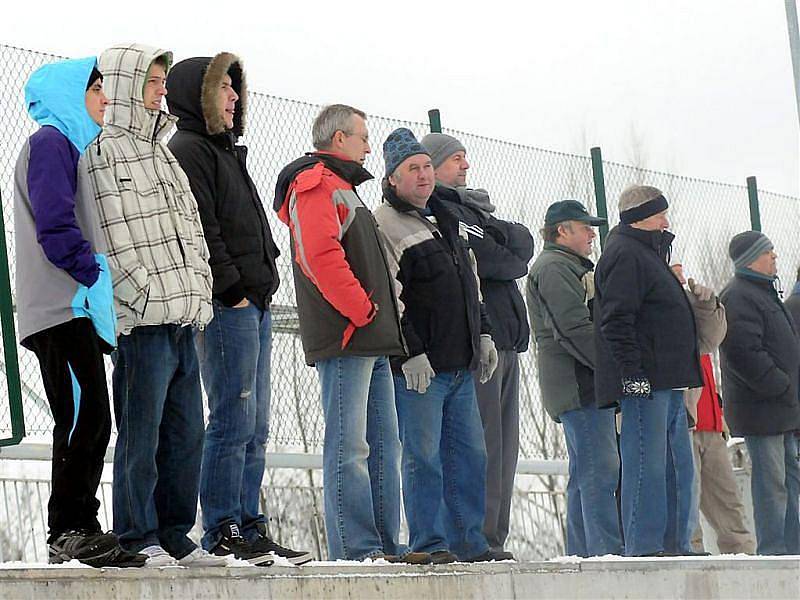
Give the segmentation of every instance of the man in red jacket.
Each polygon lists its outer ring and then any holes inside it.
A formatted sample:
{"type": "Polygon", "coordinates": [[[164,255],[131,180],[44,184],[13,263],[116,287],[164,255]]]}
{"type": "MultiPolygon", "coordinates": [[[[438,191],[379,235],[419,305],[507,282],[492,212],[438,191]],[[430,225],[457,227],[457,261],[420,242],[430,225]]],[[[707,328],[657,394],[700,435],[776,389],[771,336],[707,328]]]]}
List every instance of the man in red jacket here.
{"type": "MultiPolygon", "coordinates": [[[[716,532],[718,549],[722,554],[755,553],[755,540],[745,521],[744,508],[734,476],[726,442],[730,435],[723,414],[720,400],[717,393],[711,356],[706,354],[701,357],[704,385],[701,390],[689,390],[700,394],[694,417],[696,425],[693,435],[693,449],[695,465],[695,480],[696,494],[703,514],[716,532]]],[[[704,552],[702,528],[699,521],[692,537],[693,551],[704,552]]]]}

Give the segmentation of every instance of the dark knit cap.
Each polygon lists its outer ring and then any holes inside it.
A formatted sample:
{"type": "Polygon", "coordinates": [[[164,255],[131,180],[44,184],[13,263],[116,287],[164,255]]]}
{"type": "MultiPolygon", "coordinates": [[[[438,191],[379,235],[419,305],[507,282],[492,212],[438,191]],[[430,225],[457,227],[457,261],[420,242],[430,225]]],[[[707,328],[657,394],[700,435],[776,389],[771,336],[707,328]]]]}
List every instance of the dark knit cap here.
{"type": "Polygon", "coordinates": [[[419,154],[430,155],[426,149],[419,143],[412,132],[406,128],[398,128],[389,135],[383,145],[383,151],[386,170],[385,174],[387,177],[393,174],[399,165],[409,157],[419,154]]]}
{"type": "Polygon", "coordinates": [[[94,84],[97,79],[103,80],[103,75],[98,69],[96,65],[92,71],[90,75],[85,89],[88,91],[90,87],[94,84]]]}
{"type": "Polygon", "coordinates": [[[466,150],[461,141],[454,137],[443,133],[430,133],[421,140],[422,145],[426,148],[430,155],[435,169],[439,167],[447,158],[460,151],[466,154],[466,150]]]}
{"type": "Polygon", "coordinates": [[[736,235],[731,239],[728,252],[730,257],[733,261],[736,268],[743,268],[748,266],[761,256],[764,253],[773,250],[774,246],[767,236],[760,232],[751,230],[736,235]]]}

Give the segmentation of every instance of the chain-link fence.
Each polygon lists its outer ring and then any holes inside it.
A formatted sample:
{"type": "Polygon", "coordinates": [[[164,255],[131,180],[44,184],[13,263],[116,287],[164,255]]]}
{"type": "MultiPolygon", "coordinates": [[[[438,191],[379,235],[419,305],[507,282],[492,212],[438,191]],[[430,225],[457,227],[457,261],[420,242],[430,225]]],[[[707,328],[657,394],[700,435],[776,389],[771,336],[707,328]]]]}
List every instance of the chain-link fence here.
{"type": "MultiPolygon", "coordinates": [[[[250,92],[245,143],[250,147],[249,168],[266,205],[275,239],[283,254],[278,261],[282,282],[274,301],[274,334],[270,450],[321,451],[323,426],[316,372],[305,365],[297,329],[287,227],[277,221],[270,207],[277,173],[286,164],[311,148],[310,129],[321,106],[250,92]]],[[[640,169],[607,161],[604,165],[611,223],[617,223],[616,199],[623,188],[632,183],[647,183],[661,188],[671,203],[671,220],[677,237],[676,248],[683,259],[687,274],[720,289],[731,274],[726,245],[733,234],[749,228],[747,188],[640,169]]],[[[469,184],[488,189],[501,217],[523,223],[535,232],[542,222],[547,205],[556,200],[573,197],[596,209],[590,157],[554,152],[474,135],[466,132],[444,130],[462,139],[470,158],[469,184]]],[[[14,263],[13,227],[13,171],[18,151],[36,126],[26,114],[23,97],[23,85],[34,68],[60,57],[0,45],[0,189],[8,239],[10,264],[14,263]]],[[[521,408],[521,457],[532,459],[565,458],[565,450],[561,434],[545,414],[540,401],[535,360],[531,351],[522,355],[521,408]]],[[[798,198],[761,192],[761,206],[763,227],[777,247],[783,281],[794,283],[794,270],[800,261],[800,248],[794,239],[798,213],[798,198]]],[[[426,123],[371,116],[367,121],[374,150],[364,165],[377,178],[361,186],[360,193],[369,207],[378,206],[383,165],[380,149],[384,139],[397,126],[407,126],[420,137],[430,130],[426,123]]],[[[51,421],[35,358],[23,349],[20,359],[27,431],[30,436],[49,435],[51,421]]],[[[0,433],[10,425],[6,408],[0,409],[0,433]]]]}

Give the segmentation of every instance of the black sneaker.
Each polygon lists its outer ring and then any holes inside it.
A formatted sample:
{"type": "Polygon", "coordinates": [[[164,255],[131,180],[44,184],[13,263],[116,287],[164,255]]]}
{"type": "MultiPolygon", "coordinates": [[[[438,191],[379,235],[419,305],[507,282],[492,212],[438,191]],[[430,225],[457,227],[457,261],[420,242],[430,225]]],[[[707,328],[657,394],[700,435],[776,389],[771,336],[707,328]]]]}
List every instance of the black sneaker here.
{"type": "Polygon", "coordinates": [[[497,560],[494,554],[491,550],[487,550],[487,551],[477,556],[468,559],[462,562],[474,563],[477,562],[488,562],[492,561],[497,560]]]}
{"type": "Polygon", "coordinates": [[[431,553],[431,562],[434,564],[448,564],[456,562],[458,560],[456,556],[450,552],[446,550],[442,550],[431,553]]]}
{"type": "Polygon", "coordinates": [[[138,554],[129,553],[120,547],[117,536],[111,532],[105,533],[76,529],[63,532],[52,539],[48,544],[48,563],[53,564],[58,564],[75,559],[92,567],[121,566],[141,566],[145,563],[138,554]]]}
{"type": "Polygon", "coordinates": [[[273,540],[267,535],[266,524],[258,522],[257,526],[259,537],[249,544],[253,550],[259,552],[270,553],[286,559],[294,565],[299,566],[311,561],[313,557],[310,552],[297,551],[282,546],[273,540]]]}
{"type": "Polygon", "coordinates": [[[219,556],[233,555],[237,559],[246,561],[257,566],[270,566],[274,563],[274,559],[270,553],[262,551],[256,551],[245,539],[241,537],[238,525],[235,523],[226,523],[219,529],[222,536],[216,546],[211,549],[209,553],[219,556]]]}
{"type": "Polygon", "coordinates": [[[108,554],[103,564],[98,566],[108,567],[133,568],[143,567],[148,559],[147,555],[139,553],[130,552],[117,545],[117,547],[108,554]]]}
{"type": "Polygon", "coordinates": [[[490,551],[494,557],[494,560],[498,561],[502,561],[509,560],[514,561],[516,560],[514,556],[511,552],[503,550],[492,549],[490,551]]]}

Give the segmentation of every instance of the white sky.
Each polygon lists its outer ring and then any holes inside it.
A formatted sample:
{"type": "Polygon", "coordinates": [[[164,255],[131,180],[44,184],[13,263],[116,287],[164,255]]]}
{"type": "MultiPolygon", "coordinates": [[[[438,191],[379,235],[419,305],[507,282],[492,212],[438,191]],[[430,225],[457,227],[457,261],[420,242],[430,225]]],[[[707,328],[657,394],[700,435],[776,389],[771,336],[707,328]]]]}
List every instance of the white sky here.
{"type": "Polygon", "coordinates": [[[173,49],[177,59],[229,50],[243,57],[252,90],[318,103],[347,102],[374,114],[425,122],[428,107],[440,107],[444,126],[559,151],[588,153],[588,146],[601,145],[607,160],[642,163],[649,168],[744,185],[746,175],[757,175],[760,188],[795,195],[800,193],[797,118],[783,0],[622,0],[435,2],[300,1],[246,2],[168,0],[164,2],[38,1],[33,4],[7,1],[1,11],[0,42],[70,56],[97,54],[113,43],[136,41],[173,49]]]}

